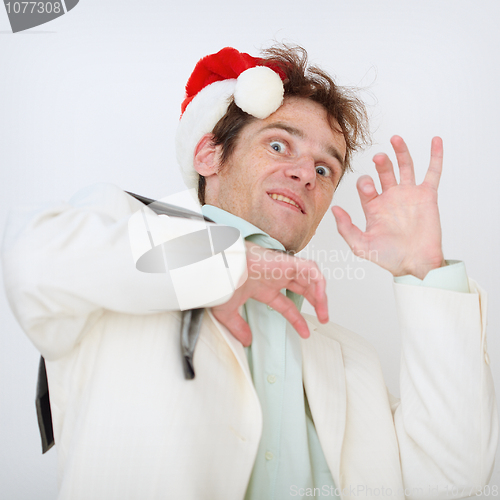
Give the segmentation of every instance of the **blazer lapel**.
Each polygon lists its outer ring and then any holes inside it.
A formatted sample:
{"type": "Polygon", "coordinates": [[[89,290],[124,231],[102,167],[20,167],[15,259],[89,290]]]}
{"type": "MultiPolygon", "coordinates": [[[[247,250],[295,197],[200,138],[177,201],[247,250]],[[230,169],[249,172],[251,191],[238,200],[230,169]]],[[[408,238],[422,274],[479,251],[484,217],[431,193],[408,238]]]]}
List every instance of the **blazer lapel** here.
{"type": "Polygon", "coordinates": [[[206,309],[207,312],[211,320],[216,326],[222,337],[228,345],[230,349],[234,355],[239,365],[243,371],[248,382],[252,387],[252,388],[255,393],[255,397],[258,399],[257,395],[254,388],[252,377],[250,371],[246,354],[244,349],[241,343],[222,325],[216,320],[212,313],[210,309],[206,309]]]}
{"type": "Polygon", "coordinates": [[[311,333],[311,338],[302,341],[303,373],[304,385],[314,423],[325,457],[333,478],[337,487],[341,486],[340,467],[341,454],[346,422],[346,386],[344,366],[340,344],[335,340],[320,334],[312,323],[307,322],[311,333]]]}

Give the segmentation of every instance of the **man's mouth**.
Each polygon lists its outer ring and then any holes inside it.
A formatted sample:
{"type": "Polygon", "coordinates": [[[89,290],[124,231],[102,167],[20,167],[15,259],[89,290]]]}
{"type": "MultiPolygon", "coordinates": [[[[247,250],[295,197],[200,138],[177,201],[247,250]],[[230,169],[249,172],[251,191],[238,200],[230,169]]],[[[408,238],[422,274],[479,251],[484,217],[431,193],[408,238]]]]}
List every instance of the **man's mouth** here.
{"type": "Polygon", "coordinates": [[[272,199],[286,203],[287,203],[295,207],[300,211],[304,213],[298,203],[286,196],[280,194],[274,193],[268,193],[268,194],[272,199]]]}

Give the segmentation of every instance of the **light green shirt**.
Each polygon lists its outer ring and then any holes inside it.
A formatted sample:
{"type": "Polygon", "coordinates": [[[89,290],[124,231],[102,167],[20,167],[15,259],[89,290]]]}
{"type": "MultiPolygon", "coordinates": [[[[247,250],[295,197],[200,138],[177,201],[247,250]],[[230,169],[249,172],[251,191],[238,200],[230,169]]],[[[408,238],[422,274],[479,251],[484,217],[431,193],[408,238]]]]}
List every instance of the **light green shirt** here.
{"type": "Polygon", "coordinates": [[[467,274],[464,263],[456,260],[446,260],[446,266],[430,271],[423,280],[411,275],[408,275],[394,278],[396,283],[418,286],[424,286],[432,288],[437,288],[464,293],[470,293],[467,274]]]}
{"type": "MultiPolygon", "coordinates": [[[[316,432],[309,408],[302,381],[302,358],[299,336],[282,315],[264,304],[249,298],[243,309],[244,319],[248,322],[252,332],[252,344],[246,351],[250,370],[263,413],[263,430],[251,478],[246,493],[245,500],[259,500],[295,498],[312,494],[313,488],[320,488],[321,495],[327,489],[329,498],[339,498],[335,494],[335,486],[316,432]]],[[[206,205],[201,208],[204,215],[219,223],[237,228],[245,239],[266,248],[284,250],[283,245],[252,224],[217,207],[206,205]]],[[[468,292],[467,277],[462,262],[432,271],[422,280],[412,276],[399,277],[395,280],[405,284],[429,286],[468,292]]],[[[281,290],[301,309],[303,297],[288,290],[281,290]]]]}

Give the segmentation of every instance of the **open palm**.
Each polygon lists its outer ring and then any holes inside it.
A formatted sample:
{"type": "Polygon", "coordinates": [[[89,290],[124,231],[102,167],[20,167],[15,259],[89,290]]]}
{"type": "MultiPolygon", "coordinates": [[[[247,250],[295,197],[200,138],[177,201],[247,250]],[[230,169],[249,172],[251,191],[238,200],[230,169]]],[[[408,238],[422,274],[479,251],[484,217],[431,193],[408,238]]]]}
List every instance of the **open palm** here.
{"type": "Polygon", "coordinates": [[[424,180],[421,185],[416,184],[413,163],[406,144],[401,137],[395,136],[390,140],[397,157],[400,174],[399,185],[396,179],[392,163],[385,154],[377,154],[373,159],[381,182],[382,194],[377,193],[373,180],[370,176],[363,176],[358,179],[357,186],[363,210],[366,217],[366,231],[362,231],[352,223],[350,216],[341,208],[337,206],[332,208],[337,224],[338,230],[350,247],[355,255],[373,261],[396,276],[410,274],[423,279],[428,272],[444,264],[441,240],[441,228],[437,200],[437,191],[442,169],[443,151],[442,140],[438,137],[433,138],[431,148],[431,161],[424,180]]]}

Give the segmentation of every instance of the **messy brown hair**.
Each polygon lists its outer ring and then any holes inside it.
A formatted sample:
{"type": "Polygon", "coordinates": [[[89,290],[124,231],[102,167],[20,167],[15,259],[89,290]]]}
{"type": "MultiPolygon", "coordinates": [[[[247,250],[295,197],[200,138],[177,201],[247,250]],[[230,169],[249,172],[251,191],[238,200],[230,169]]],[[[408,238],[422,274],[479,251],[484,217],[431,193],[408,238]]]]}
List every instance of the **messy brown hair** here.
{"type": "MultiPolygon", "coordinates": [[[[351,169],[352,154],[368,143],[369,138],[367,114],[365,106],[352,89],[336,85],[332,77],[316,66],[308,66],[307,51],[300,46],[278,45],[262,51],[262,65],[268,66],[284,75],[284,97],[300,97],[310,99],[319,104],[326,110],[332,129],[342,134],[346,143],[346,154],[344,160],[344,171],[351,169]]],[[[229,105],[227,112],[217,123],[212,132],[214,145],[221,145],[221,166],[226,163],[235,149],[239,135],[244,126],[257,119],[241,110],[233,101],[229,105]]],[[[203,205],[205,201],[205,178],[200,175],[198,190],[199,201],[203,205]]]]}

